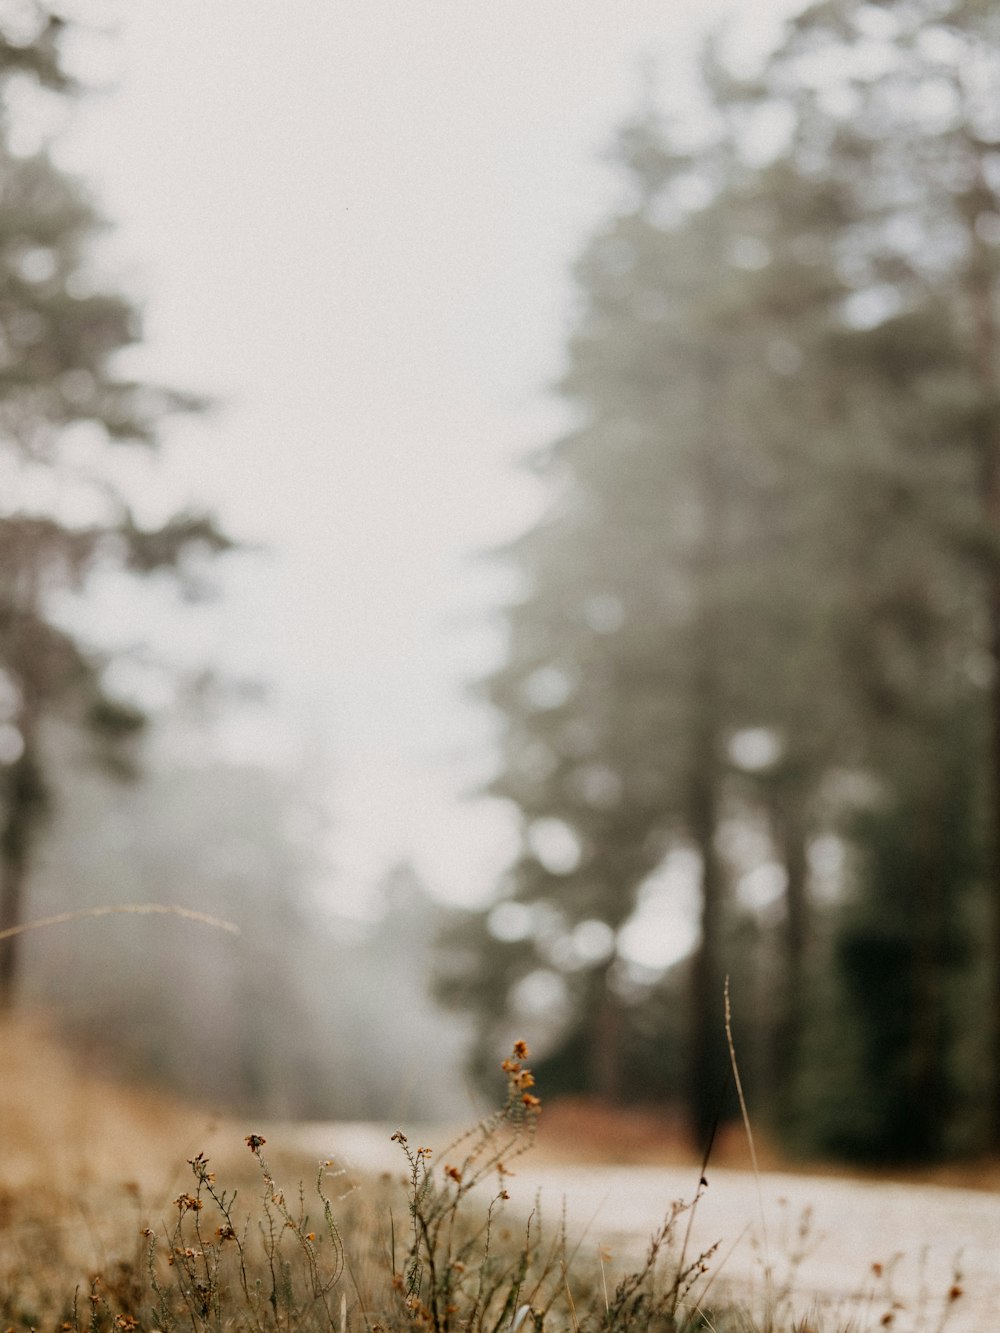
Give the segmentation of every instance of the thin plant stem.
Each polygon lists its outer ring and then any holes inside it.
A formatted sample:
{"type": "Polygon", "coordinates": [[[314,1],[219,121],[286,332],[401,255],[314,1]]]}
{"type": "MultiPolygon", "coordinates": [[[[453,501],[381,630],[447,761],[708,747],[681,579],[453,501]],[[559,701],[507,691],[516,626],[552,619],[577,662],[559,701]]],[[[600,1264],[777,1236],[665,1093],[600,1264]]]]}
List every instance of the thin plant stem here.
{"type": "Polygon", "coordinates": [[[153,903],[149,904],[124,904],[106,905],[66,912],[20,924],[0,931],[0,941],[31,931],[74,922],[80,920],[121,914],[142,915],[173,915],[234,934],[241,934],[240,927],[234,923],[199,911],[175,905],[153,903]]]}
{"type": "Polygon", "coordinates": [[[747,1139],[756,1188],[765,1266],[765,1275],[769,1306],[772,1293],[773,1278],[770,1260],[767,1228],[760,1173],[751,1124],[738,1065],[732,1031],[731,1014],[730,981],[727,975],[724,986],[724,1001],[725,1029],[729,1054],[743,1125],[747,1139]]]}

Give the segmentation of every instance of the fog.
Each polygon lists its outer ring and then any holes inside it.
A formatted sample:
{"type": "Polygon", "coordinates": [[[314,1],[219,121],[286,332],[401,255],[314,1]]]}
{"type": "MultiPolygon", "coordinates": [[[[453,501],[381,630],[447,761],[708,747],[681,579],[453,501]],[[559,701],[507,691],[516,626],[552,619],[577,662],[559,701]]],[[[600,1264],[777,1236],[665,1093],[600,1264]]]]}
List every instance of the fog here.
{"type": "Polygon", "coordinates": [[[746,1082],[781,1149],[868,1162],[941,1160],[998,1143],[1000,1062],[977,1012],[996,1013],[997,732],[1000,292],[1000,38],[989,17],[922,0],[737,3],[369,4],[81,4],[0,6],[0,283],[0,1004],[54,1008],[78,1045],[187,1096],[298,1119],[452,1116],[475,1104],[514,1037],[526,1037],[553,1092],[678,1115],[693,1145],[735,1116],[724,1002],[732,993],[746,1082]],[[171,905],[224,918],[241,932],[200,930],[190,916],[97,918],[20,937],[32,919],[127,903],[171,905]]]}
{"type": "MultiPolygon", "coordinates": [[[[498,803],[464,799],[494,764],[489,712],[468,698],[468,685],[497,659],[501,642],[490,612],[509,587],[509,574],[474,557],[512,537],[538,512],[542,497],[518,462],[562,427],[567,410],[551,393],[574,300],[569,270],[582,238],[622,188],[603,159],[616,124],[639,96],[642,60],[654,60],[667,106],[683,108],[691,96],[690,62],[712,9],[697,4],[630,4],[625,12],[597,3],[507,7],[501,24],[492,6],[373,4],[347,17],[325,3],[297,4],[294,21],[279,20],[269,3],[109,7],[110,33],[79,42],[83,76],[108,88],[76,108],[58,157],[87,178],[114,225],[100,260],[144,305],[145,340],[127,356],[133,372],[208,394],[218,405],[207,418],[169,424],[147,503],[208,502],[233,534],[265,550],[224,573],[226,595],[206,613],[170,626],[169,635],[198,640],[191,655],[267,683],[276,708],[256,737],[248,724],[228,741],[243,750],[321,753],[330,773],[332,898],[362,913],[373,883],[394,859],[411,858],[435,894],[457,901],[485,900],[517,844],[511,815],[498,803]]],[[[762,42],[773,32],[779,4],[742,6],[741,30],[762,42]]]]}

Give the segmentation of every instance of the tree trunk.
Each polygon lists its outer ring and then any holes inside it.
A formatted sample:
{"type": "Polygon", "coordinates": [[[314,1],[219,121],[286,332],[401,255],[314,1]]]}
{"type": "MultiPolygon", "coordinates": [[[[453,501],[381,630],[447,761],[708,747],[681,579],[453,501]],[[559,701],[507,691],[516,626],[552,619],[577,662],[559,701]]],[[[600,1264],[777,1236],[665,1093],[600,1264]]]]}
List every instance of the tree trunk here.
{"type": "MultiPolygon", "coordinates": [[[[7,770],[3,793],[4,811],[0,835],[0,931],[11,930],[23,925],[26,887],[31,854],[46,808],[46,799],[37,752],[34,727],[27,718],[22,718],[20,727],[24,744],[22,754],[7,770]]],[[[21,935],[13,935],[0,940],[0,1012],[9,1011],[14,1005],[20,972],[21,935]]]]}
{"type": "Polygon", "coordinates": [[[809,925],[808,868],[804,819],[799,795],[786,793],[778,798],[778,807],[773,817],[787,879],[785,894],[785,919],[782,932],[781,953],[782,978],[777,1018],[773,1035],[772,1067],[774,1076],[776,1113],[783,1123],[793,1125],[796,1118],[796,1079],[800,1068],[804,1029],[804,1003],[809,925]]]}
{"type": "MultiPolygon", "coordinates": [[[[993,970],[992,1043],[993,1050],[991,1139],[993,1149],[1000,1149],[1000,572],[990,572],[988,592],[990,623],[990,654],[992,666],[990,709],[991,716],[990,813],[992,901],[992,966],[993,970]]],[[[998,501],[995,531],[1000,531],[1000,499],[998,501]]]]}
{"type": "MultiPolygon", "coordinates": [[[[993,984],[991,1021],[992,1041],[992,1093],[991,1146],[1000,1150],[1000,570],[994,562],[986,573],[986,593],[989,633],[989,653],[992,669],[989,703],[990,725],[989,820],[992,902],[992,960],[993,984]]],[[[984,520],[989,532],[1000,538],[1000,440],[995,426],[984,427],[981,443],[981,485],[984,520]]]]}
{"type": "MultiPolygon", "coordinates": [[[[5,836],[0,856],[0,931],[15,929],[23,923],[24,888],[26,877],[26,866],[24,858],[8,850],[5,836]]],[[[0,1012],[7,1012],[13,1007],[19,971],[21,936],[13,935],[0,940],[0,1012]]]]}
{"type": "Polygon", "coordinates": [[[591,1092],[603,1101],[612,1104],[622,1101],[624,1060],[623,1046],[624,1032],[624,1017],[621,1004],[609,985],[610,967],[604,967],[594,978],[595,989],[592,1028],[588,1050],[589,1059],[588,1082],[591,1092]]]}
{"type": "Polygon", "coordinates": [[[700,1149],[706,1145],[720,1114],[727,1070],[724,1024],[724,969],[721,961],[724,887],[723,868],[715,845],[718,819],[714,766],[705,754],[705,768],[698,773],[692,803],[692,833],[702,859],[700,941],[692,962],[689,1070],[689,1113],[692,1131],[700,1149]]]}
{"type": "Polygon", "coordinates": [[[911,971],[911,997],[910,1032],[907,1071],[912,1112],[906,1156],[911,1160],[937,1160],[942,1150],[942,1127],[945,1115],[944,1016],[942,937],[948,926],[941,920],[942,890],[940,861],[931,845],[937,829],[927,825],[928,837],[921,838],[920,862],[923,882],[915,886],[917,915],[911,971]]]}
{"type": "MultiPolygon", "coordinates": [[[[981,512],[987,536],[1000,544],[1000,334],[995,313],[996,288],[995,259],[976,228],[980,208],[994,197],[984,178],[981,154],[971,140],[968,149],[975,186],[967,192],[964,213],[970,251],[965,293],[971,322],[973,367],[982,401],[975,441],[978,451],[981,512]]],[[[992,674],[989,699],[990,727],[989,820],[992,862],[992,967],[993,971],[992,1024],[992,1103],[991,1136],[993,1148],[1000,1148],[1000,561],[993,555],[985,569],[985,595],[992,674]]]]}
{"type": "Polygon", "coordinates": [[[689,1110],[691,1126],[700,1146],[706,1144],[720,1113],[728,1063],[725,1044],[722,947],[725,877],[717,846],[721,774],[719,733],[722,726],[720,576],[724,557],[725,485],[721,467],[724,421],[721,401],[724,375],[720,359],[709,352],[702,362],[702,383],[705,432],[695,464],[695,483],[701,530],[693,562],[696,621],[694,629],[692,694],[694,705],[690,762],[689,813],[690,830],[702,861],[700,941],[692,962],[689,1073],[689,1110]]]}

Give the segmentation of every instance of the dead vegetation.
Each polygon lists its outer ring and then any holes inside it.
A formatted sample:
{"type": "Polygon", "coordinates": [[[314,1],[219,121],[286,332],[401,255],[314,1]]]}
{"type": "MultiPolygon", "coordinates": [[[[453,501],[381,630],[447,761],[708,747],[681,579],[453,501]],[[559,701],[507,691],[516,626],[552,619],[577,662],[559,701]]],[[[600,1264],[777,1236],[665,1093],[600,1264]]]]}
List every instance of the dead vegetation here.
{"type": "MultiPolygon", "coordinates": [[[[0,1026],[0,1066],[5,1070],[0,1108],[0,1329],[85,1333],[220,1333],[224,1327],[262,1333],[397,1333],[531,1333],[542,1328],[567,1333],[837,1333],[880,1326],[854,1314],[847,1323],[797,1315],[791,1289],[753,1313],[725,1294],[718,1252],[691,1244],[690,1222],[701,1197],[670,1203],[635,1271],[617,1273],[560,1216],[541,1211],[526,1170],[509,1166],[540,1137],[543,1155],[569,1149],[579,1160],[607,1160],[609,1140],[620,1157],[649,1160],[650,1154],[685,1153],[685,1144],[661,1116],[567,1103],[543,1110],[522,1043],[504,1063],[508,1096],[497,1112],[445,1147],[394,1134],[400,1168],[377,1179],[356,1180],[337,1161],[303,1162],[257,1133],[142,1088],[123,1086],[79,1052],[61,1047],[42,1017],[10,1019],[0,1026]]],[[[944,1312],[963,1301],[958,1285],[944,1312]]]]}

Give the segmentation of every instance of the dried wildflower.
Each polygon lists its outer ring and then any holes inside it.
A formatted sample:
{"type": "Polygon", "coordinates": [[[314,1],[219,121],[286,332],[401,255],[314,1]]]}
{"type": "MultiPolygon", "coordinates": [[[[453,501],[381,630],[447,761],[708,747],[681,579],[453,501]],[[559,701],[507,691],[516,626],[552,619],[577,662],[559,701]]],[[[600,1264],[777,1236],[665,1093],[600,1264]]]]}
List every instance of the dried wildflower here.
{"type": "Polygon", "coordinates": [[[310,1232],[306,1234],[305,1239],[310,1242],[316,1242],[316,1232],[310,1232]]]}
{"type": "Polygon", "coordinates": [[[522,1070],[515,1078],[516,1087],[521,1090],[525,1090],[535,1085],[535,1078],[529,1070],[522,1070]]]}
{"type": "Polygon", "coordinates": [[[526,1043],[522,1038],[514,1042],[513,1053],[516,1058],[522,1060],[528,1058],[529,1054],[529,1050],[526,1043]]]}
{"type": "Polygon", "coordinates": [[[203,1207],[203,1201],[187,1193],[178,1196],[174,1203],[182,1214],[188,1210],[195,1211],[200,1211],[203,1207]]]}
{"type": "Polygon", "coordinates": [[[417,1152],[417,1157],[430,1157],[432,1154],[432,1149],[428,1147],[418,1147],[417,1152]]]}
{"type": "Polygon", "coordinates": [[[503,1061],[500,1068],[506,1073],[510,1075],[516,1075],[520,1073],[522,1066],[518,1061],[508,1058],[503,1061]]]}
{"type": "Polygon", "coordinates": [[[964,1294],[963,1289],[960,1285],[956,1283],[949,1289],[948,1296],[949,1302],[955,1302],[964,1294]]]}
{"type": "Polygon", "coordinates": [[[500,1200],[507,1201],[511,1197],[506,1189],[501,1189],[498,1196],[500,1200]]]}
{"type": "Polygon", "coordinates": [[[257,1153],[265,1144],[267,1139],[257,1134],[251,1134],[245,1137],[245,1141],[252,1152],[257,1153]]]}
{"type": "Polygon", "coordinates": [[[457,1183],[461,1183],[462,1177],[460,1170],[451,1165],[446,1165],[444,1169],[445,1175],[449,1177],[457,1183]]]}
{"type": "Polygon", "coordinates": [[[397,1142],[404,1146],[408,1141],[407,1136],[401,1131],[397,1131],[392,1134],[390,1140],[392,1142],[397,1142]]]}
{"type": "Polygon", "coordinates": [[[217,1229],[215,1234],[218,1239],[223,1242],[236,1239],[236,1234],[233,1227],[228,1224],[217,1229]]]}
{"type": "Polygon", "coordinates": [[[522,1104],[530,1111],[539,1111],[541,1107],[541,1102],[539,1098],[527,1092],[522,1095],[521,1100],[522,1104]]]}

